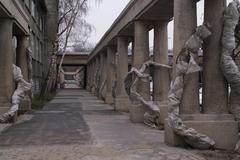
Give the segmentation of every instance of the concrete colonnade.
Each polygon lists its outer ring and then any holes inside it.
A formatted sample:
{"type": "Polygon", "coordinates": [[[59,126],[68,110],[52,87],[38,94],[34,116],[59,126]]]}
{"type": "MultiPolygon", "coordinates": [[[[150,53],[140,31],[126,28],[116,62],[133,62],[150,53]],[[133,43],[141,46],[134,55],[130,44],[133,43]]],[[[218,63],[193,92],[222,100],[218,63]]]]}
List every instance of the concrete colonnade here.
{"type": "MultiPolygon", "coordinates": [[[[12,64],[16,64],[17,66],[21,68],[22,73],[23,77],[24,80],[29,81],[29,66],[27,49],[29,45],[29,37],[23,34],[20,34],[16,35],[17,39],[17,45],[16,52],[14,51],[13,40],[14,32],[13,30],[14,20],[10,18],[1,18],[0,33],[1,33],[0,40],[1,44],[0,45],[0,70],[2,74],[0,80],[0,102],[1,106],[0,109],[0,113],[5,113],[11,106],[12,95],[15,89],[14,86],[13,75],[13,71],[12,64]],[[16,53],[16,55],[13,54],[16,53]]],[[[19,110],[24,111],[30,110],[31,108],[31,101],[29,96],[26,96],[21,102],[19,108],[19,110]]]]}
{"type": "MultiPolygon", "coordinates": [[[[90,68],[89,72],[90,76],[96,75],[98,69],[102,70],[97,76],[95,80],[90,81],[90,88],[94,88],[94,83],[96,83],[98,77],[100,80],[99,86],[101,84],[106,74],[106,93],[105,102],[109,104],[114,103],[115,110],[121,111],[128,112],[130,108],[130,117],[133,122],[143,122],[144,114],[148,108],[140,104],[134,102],[130,103],[129,99],[124,87],[124,78],[128,71],[128,63],[129,59],[128,54],[128,46],[132,40],[132,63],[131,65],[139,69],[144,62],[150,60],[149,47],[149,25],[153,23],[146,21],[134,21],[135,30],[133,38],[130,36],[118,36],[116,40],[117,41],[116,46],[112,45],[106,47],[107,57],[101,56],[102,52],[100,52],[98,56],[94,57],[89,64],[90,66],[93,65],[93,69],[90,68]],[[113,97],[114,76],[116,73],[115,97],[113,97]],[[102,71],[106,70],[107,74],[102,71]],[[105,69],[103,70],[105,64],[105,69]]],[[[158,63],[164,64],[168,64],[168,33],[167,31],[168,21],[155,21],[153,26],[155,30],[154,51],[154,61],[158,63]]],[[[153,81],[154,85],[154,92],[153,96],[155,101],[166,101],[168,93],[170,82],[169,70],[162,68],[156,68],[153,75],[154,79],[153,81]]],[[[138,87],[138,91],[146,100],[150,100],[150,84],[149,80],[143,82],[139,82],[138,87]]],[[[97,96],[99,91],[93,91],[97,96]]],[[[96,87],[100,89],[100,86],[96,87]]]]}
{"type": "MultiPolygon", "coordinates": [[[[180,113],[183,120],[186,125],[195,129],[199,132],[205,134],[213,139],[216,143],[216,147],[222,149],[233,150],[238,138],[238,126],[232,115],[228,114],[227,103],[228,96],[227,85],[220,68],[221,38],[222,28],[222,17],[226,4],[226,0],[205,0],[205,6],[204,11],[205,15],[205,19],[212,27],[212,35],[206,39],[203,48],[203,98],[202,113],[200,113],[199,100],[199,82],[198,73],[191,74],[185,77],[185,83],[184,94],[181,102],[180,113]]],[[[196,27],[196,2],[191,0],[180,1],[174,0],[174,52],[175,60],[180,51],[184,46],[184,44],[194,31],[196,27]]],[[[176,135],[167,128],[166,127],[165,142],[174,146],[186,145],[182,138],[176,135]]]]}
{"type": "MultiPolygon", "coordinates": [[[[237,140],[238,126],[232,115],[228,111],[228,91],[227,84],[222,74],[219,62],[220,62],[222,23],[222,18],[223,12],[226,6],[226,0],[205,0],[204,15],[205,20],[212,26],[212,35],[204,41],[203,48],[203,103],[201,107],[199,101],[199,91],[200,87],[199,73],[190,74],[184,77],[186,84],[184,88],[184,92],[180,107],[180,115],[186,125],[195,129],[201,133],[205,134],[212,138],[216,143],[216,148],[227,149],[233,149],[237,140]],[[227,135],[228,139],[224,140],[227,135]]],[[[132,122],[143,122],[144,118],[144,114],[148,109],[138,102],[130,102],[124,88],[124,78],[128,71],[128,50],[129,42],[132,41],[132,66],[139,69],[143,63],[151,59],[149,52],[149,30],[154,28],[154,37],[153,60],[158,63],[165,64],[169,64],[168,55],[168,24],[171,18],[153,20],[149,20],[146,17],[140,20],[136,19],[132,20],[125,33],[123,28],[111,41],[114,45],[107,45],[91,59],[92,67],[90,76],[94,76],[99,68],[103,68],[103,59],[100,58],[103,51],[107,53],[107,57],[105,57],[105,73],[98,74],[101,80],[106,75],[106,92],[105,101],[109,104],[114,104],[116,110],[121,111],[130,111],[130,118],[132,122]],[[113,93],[115,74],[116,76],[115,96],[113,93]]],[[[187,0],[182,1],[174,0],[173,3],[174,31],[174,46],[173,71],[162,67],[155,67],[152,73],[153,83],[153,92],[152,97],[154,101],[166,102],[168,99],[168,93],[170,86],[170,80],[175,78],[175,72],[174,70],[177,58],[179,54],[186,42],[194,32],[197,25],[197,1],[187,0]]],[[[173,146],[184,145],[183,138],[176,135],[169,127],[165,127],[166,131],[165,142],[173,146]]],[[[143,81],[139,81],[137,85],[137,91],[146,100],[150,100],[150,84],[149,79],[144,79],[143,81]]],[[[159,108],[164,116],[161,120],[164,124],[164,119],[167,115],[167,106],[165,109],[159,108]]],[[[90,80],[90,85],[93,86],[97,83],[96,79],[90,80]]],[[[93,92],[98,93],[95,89],[93,92]]]]}

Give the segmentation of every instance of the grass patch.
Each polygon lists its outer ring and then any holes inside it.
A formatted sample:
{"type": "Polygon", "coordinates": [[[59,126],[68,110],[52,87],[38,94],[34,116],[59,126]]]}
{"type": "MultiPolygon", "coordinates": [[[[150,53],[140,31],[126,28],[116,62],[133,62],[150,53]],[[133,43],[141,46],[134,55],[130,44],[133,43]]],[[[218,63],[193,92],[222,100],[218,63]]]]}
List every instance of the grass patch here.
{"type": "Polygon", "coordinates": [[[35,94],[33,99],[32,102],[32,109],[34,109],[39,110],[43,108],[45,104],[54,98],[56,94],[56,92],[47,92],[40,100],[39,98],[39,94],[35,94]]]}

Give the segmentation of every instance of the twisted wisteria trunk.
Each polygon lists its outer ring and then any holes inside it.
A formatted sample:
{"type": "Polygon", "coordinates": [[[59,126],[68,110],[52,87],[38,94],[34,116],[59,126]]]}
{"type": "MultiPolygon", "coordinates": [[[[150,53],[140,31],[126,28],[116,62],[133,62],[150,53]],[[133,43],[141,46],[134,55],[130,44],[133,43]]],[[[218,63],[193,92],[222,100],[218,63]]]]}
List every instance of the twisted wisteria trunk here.
{"type": "Polygon", "coordinates": [[[239,15],[240,17],[239,8],[240,4],[238,0],[234,0],[234,1],[230,3],[224,14],[224,24],[222,38],[222,47],[221,66],[222,70],[225,77],[230,85],[231,90],[230,95],[230,112],[235,116],[236,120],[240,121],[240,71],[233,58],[232,59],[233,52],[236,47],[235,38],[235,30],[236,26],[239,22],[239,15]]]}
{"type": "Polygon", "coordinates": [[[94,77],[94,85],[95,93],[99,94],[97,93],[99,93],[100,79],[100,70],[98,67],[94,77]]]}
{"type": "MultiPolygon", "coordinates": [[[[197,28],[195,33],[189,38],[184,47],[179,55],[176,66],[176,79],[172,82],[170,91],[169,92],[168,104],[169,108],[168,124],[173,130],[177,134],[183,137],[186,143],[195,148],[202,149],[209,149],[214,147],[215,143],[211,138],[205,135],[198,132],[192,128],[188,128],[183,122],[179,114],[179,109],[183,94],[184,90],[184,85],[187,85],[187,81],[184,79],[185,75],[201,71],[199,65],[195,62],[194,57],[198,56],[199,49],[202,47],[203,39],[211,35],[208,25],[205,24],[197,28]]],[[[144,118],[145,118],[144,122],[149,125],[153,127],[158,127],[159,123],[158,120],[161,115],[160,107],[163,102],[146,101],[137,91],[137,81],[147,79],[150,75],[144,71],[151,66],[158,67],[162,67],[170,69],[171,67],[167,65],[160,64],[150,61],[144,63],[140,69],[133,68],[127,75],[124,82],[126,91],[129,96],[131,101],[136,101],[148,107],[151,112],[152,113],[146,112],[144,118]]]]}
{"type": "Polygon", "coordinates": [[[23,76],[20,68],[13,64],[12,66],[13,68],[13,74],[14,80],[17,84],[17,88],[14,93],[12,97],[12,105],[9,111],[0,116],[0,123],[5,123],[9,122],[12,117],[16,114],[19,108],[19,106],[21,99],[23,99],[25,95],[25,92],[29,91],[31,88],[31,83],[26,82],[23,78],[23,76]]]}
{"type": "Polygon", "coordinates": [[[106,94],[106,84],[107,80],[105,79],[100,86],[99,91],[99,95],[103,100],[105,98],[106,94]]]}
{"type": "Polygon", "coordinates": [[[170,110],[169,108],[168,124],[173,130],[176,134],[182,137],[187,144],[195,148],[200,149],[207,149],[214,148],[215,142],[209,137],[203,134],[199,133],[193,128],[189,128],[185,125],[180,117],[179,113],[179,109],[184,91],[184,85],[188,84],[187,80],[184,77],[188,74],[194,73],[200,71],[200,66],[196,62],[194,58],[198,56],[199,49],[202,47],[203,39],[204,39],[211,35],[208,24],[204,24],[204,25],[197,27],[196,31],[189,39],[185,44],[185,45],[178,57],[176,66],[175,71],[176,69],[176,77],[174,81],[172,81],[171,86],[169,93],[169,104],[170,110]]]}
{"type": "MultiPolygon", "coordinates": [[[[221,62],[221,66],[223,73],[229,84],[231,89],[230,92],[230,100],[229,98],[230,106],[230,111],[234,116],[237,121],[240,121],[240,72],[239,68],[235,62],[233,58],[233,54],[235,49],[236,49],[236,42],[235,33],[240,34],[235,32],[236,30],[236,26],[239,25],[240,9],[240,4],[238,0],[233,0],[229,5],[225,11],[224,16],[224,24],[222,38],[222,51],[221,62]]],[[[235,150],[239,152],[240,152],[240,141],[239,141],[236,146],[235,150]]]]}
{"type": "Polygon", "coordinates": [[[148,101],[144,99],[142,95],[137,92],[137,87],[138,81],[144,81],[144,79],[147,79],[151,76],[148,74],[146,74],[146,70],[151,67],[155,67],[156,69],[161,67],[171,69],[171,67],[167,65],[161,64],[152,61],[148,61],[144,63],[139,70],[133,67],[131,70],[126,76],[124,81],[125,89],[129,97],[132,102],[138,102],[148,107],[149,111],[144,114],[144,123],[154,128],[162,129],[162,125],[161,125],[159,120],[161,115],[160,106],[166,106],[166,102],[160,102],[148,101]]]}

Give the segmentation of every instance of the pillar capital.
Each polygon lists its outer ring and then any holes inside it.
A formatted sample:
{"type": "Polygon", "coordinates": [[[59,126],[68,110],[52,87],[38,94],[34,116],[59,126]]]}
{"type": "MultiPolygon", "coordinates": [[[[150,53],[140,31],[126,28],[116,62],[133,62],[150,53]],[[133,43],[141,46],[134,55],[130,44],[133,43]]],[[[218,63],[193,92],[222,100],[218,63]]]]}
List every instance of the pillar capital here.
{"type": "Polygon", "coordinates": [[[105,46],[107,47],[107,54],[109,50],[108,49],[111,49],[117,51],[117,45],[112,44],[105,46]]]}
{"type": "Polygon", "coordinates": [[[148,20],[139,19],[132,21],[135,23],[133,24],[139,23],[143,24],[147,26],[149,29],[149,26],[153,25],[152,24],[152,20],[148,20]]]}

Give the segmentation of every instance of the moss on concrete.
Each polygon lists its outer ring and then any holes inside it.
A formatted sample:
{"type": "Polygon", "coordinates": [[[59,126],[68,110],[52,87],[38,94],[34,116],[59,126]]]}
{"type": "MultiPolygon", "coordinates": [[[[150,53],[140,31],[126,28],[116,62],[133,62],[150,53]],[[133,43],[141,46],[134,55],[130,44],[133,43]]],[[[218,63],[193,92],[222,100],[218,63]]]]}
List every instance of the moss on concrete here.
{"type": "Polygon", "coordinates": [[[32,102],[32,109],[38,109],[36,110],[41,109],[42,109],[46,103],[50,101],[55,97],[56,93],[57,92],[48,92],[42,97],[40,99],[38,94],[35,94],[33,99],[32,102]]]}

